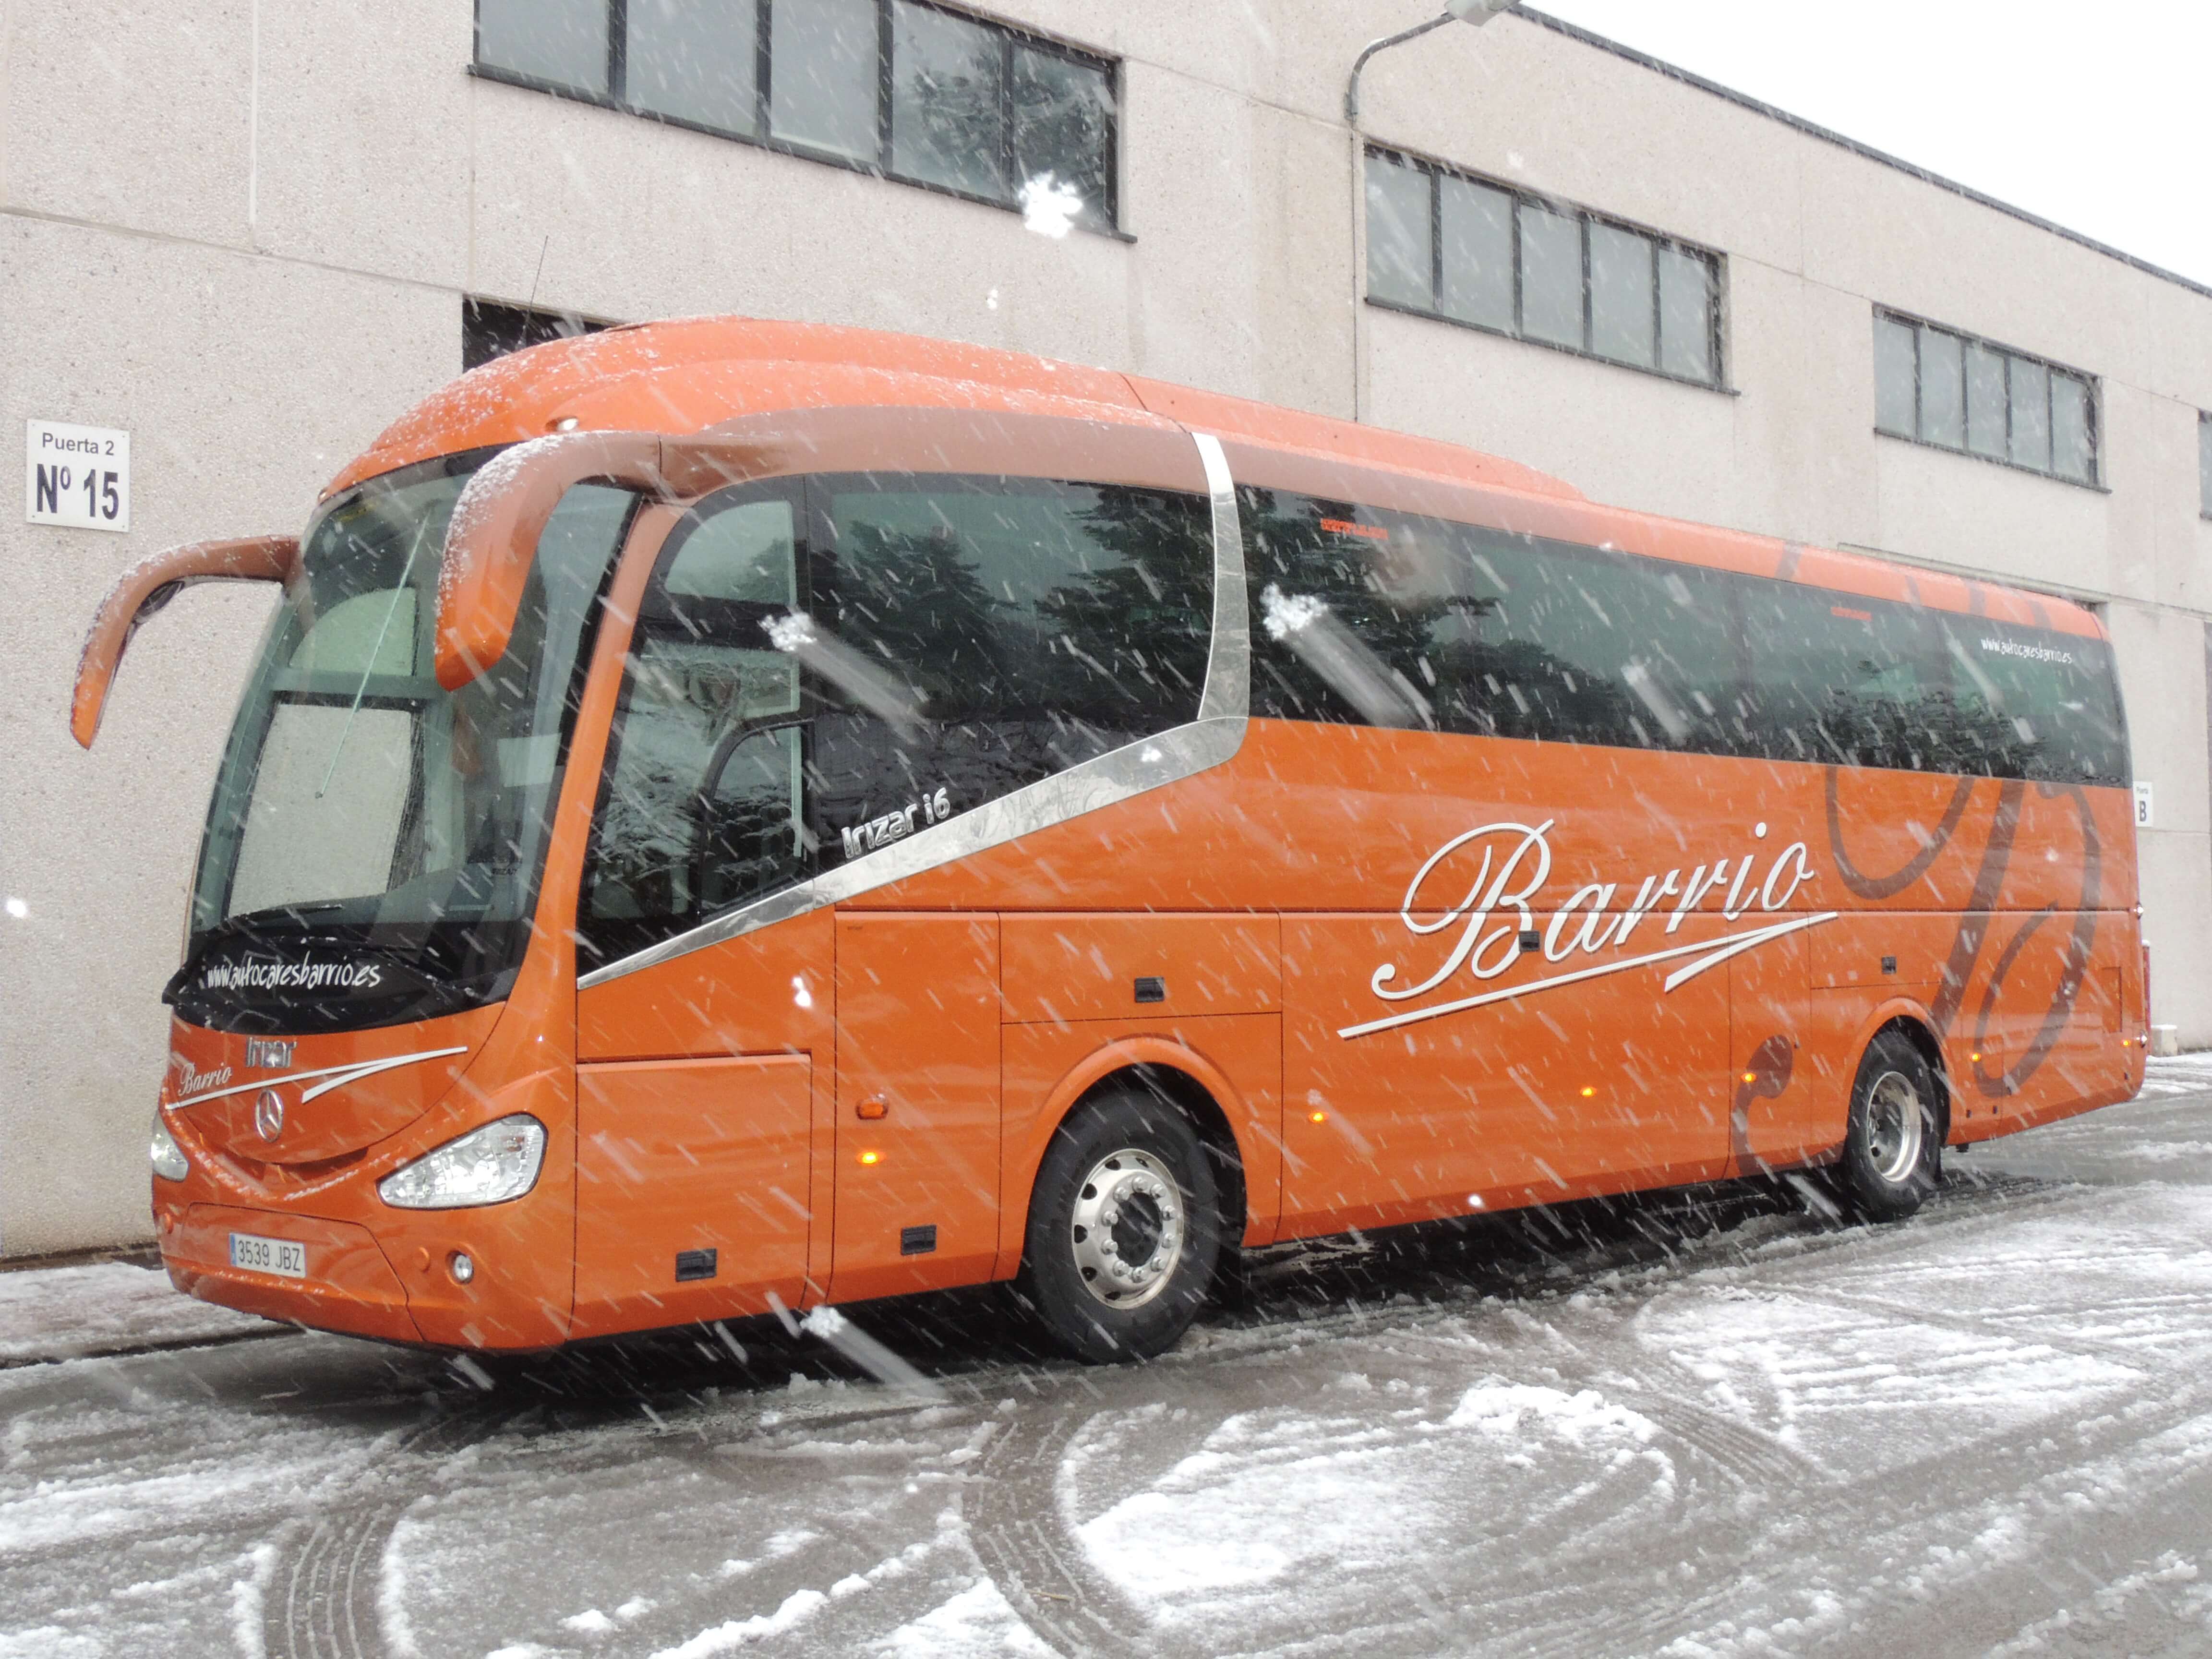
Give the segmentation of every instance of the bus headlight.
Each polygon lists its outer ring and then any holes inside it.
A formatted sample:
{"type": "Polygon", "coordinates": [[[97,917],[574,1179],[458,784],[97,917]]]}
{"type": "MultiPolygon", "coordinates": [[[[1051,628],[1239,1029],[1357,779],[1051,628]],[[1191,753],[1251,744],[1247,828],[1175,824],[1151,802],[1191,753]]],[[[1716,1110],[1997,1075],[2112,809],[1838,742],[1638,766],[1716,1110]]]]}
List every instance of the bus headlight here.
{"type": "Polygon", "coordinates": [[[520,1198],[532,1188],[539,1172],[546,1141],[544,1126],[527,1114],[516,1113],[453,1140],[393,1172],[378,1183],[379,1194],[388,1205],[408,1209],[441,1209],[493,1205],[520,1198]]]}
{"type": "Polygon", "coordinates": [[[158,1108],[152,1124],[150,1147],[151,1167],[155,1176],[171,1182],[183,1181],[190,1172],[190,1164],[185,1154],[167,1128],[158,1108]]]}

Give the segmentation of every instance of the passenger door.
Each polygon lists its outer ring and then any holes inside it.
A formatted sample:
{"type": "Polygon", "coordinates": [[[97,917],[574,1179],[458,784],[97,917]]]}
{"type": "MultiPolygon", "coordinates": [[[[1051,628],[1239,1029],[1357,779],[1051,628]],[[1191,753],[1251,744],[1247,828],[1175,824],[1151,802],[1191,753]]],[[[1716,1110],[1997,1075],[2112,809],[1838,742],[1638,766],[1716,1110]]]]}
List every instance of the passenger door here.
{"type": "Polygon", "coordinates": [[[809,874],[815,866],[804,797],[805,742],[797,663],[773,647],[763,627],[801,602],[795,496],[771,486],[712,496],[670,533],[636,621],[579,903],[579,1107],[576,1325],[580,1336],[760,1311],[802,1300],[815,1237],[813,1132],[828,1116],[831,1081],[830,915],[818,911],[746,930],[730,919],[809,874]],[[733,936],[647,966],[640,954],[719,920],[733,936]]]}

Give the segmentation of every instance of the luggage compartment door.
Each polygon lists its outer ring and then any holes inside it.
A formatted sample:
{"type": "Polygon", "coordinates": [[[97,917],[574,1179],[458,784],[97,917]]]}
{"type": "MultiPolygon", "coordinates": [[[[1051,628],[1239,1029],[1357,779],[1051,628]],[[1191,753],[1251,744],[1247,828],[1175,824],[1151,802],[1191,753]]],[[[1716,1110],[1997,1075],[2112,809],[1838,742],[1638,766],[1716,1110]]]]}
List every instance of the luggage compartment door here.
{"type": "Polygon", "coordinates": [[[998,917],[994,915],[842,915],[837,916],[835,1187],[830,1300],[846,1302],[988,1279],[996,1262],[1000,1187],[1000,1030],[998,917]]]}

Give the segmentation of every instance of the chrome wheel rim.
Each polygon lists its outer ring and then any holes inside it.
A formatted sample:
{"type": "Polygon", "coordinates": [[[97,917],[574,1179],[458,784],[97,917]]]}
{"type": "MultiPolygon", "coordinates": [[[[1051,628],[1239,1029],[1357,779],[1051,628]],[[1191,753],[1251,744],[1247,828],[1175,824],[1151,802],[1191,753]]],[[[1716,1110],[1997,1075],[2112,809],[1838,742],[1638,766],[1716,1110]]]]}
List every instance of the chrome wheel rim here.
{"type": "Polygon", "coordinates": [[[1893,1071],[1881,1075],[1868,1093],[1868,1153],[1879,1179],[1890,1185],[1902,1184],[1910,1177],[1920,1160],[1924,1131],[1924,1111],[1916,1089],[1902,1073],[1893,1071]]]}
{"type": "Polygon", "coordinates": [[[1070,1224],[1070,1241],[1079,1278],[1094,1301],[1124,1310],[1146,1304],[1166,1287],[1182,1255],[1188,1231],[1183,1196],[1170,1170],[1157,1158],[1135,1149],[1122,1149],[1099,1160],[1079,1184],[1070,1224]]]}

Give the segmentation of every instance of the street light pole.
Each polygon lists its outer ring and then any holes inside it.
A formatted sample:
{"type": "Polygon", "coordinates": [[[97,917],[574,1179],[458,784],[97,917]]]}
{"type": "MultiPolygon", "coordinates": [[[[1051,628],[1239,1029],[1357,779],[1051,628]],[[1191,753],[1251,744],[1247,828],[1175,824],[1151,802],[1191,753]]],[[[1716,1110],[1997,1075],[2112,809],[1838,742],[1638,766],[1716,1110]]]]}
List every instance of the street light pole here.
{"type": "Polygon", "coordinates": [[[1364,289],[1366,261],[1364,202],[1365,198],[1364,139],[1359,127],[1361,76],[1370,60],[1382,52],[1420,37],[1456,21],[1479,27],[1514,7],[1518,0],[1446,0],[1446,10],[1431,19],[1369,43],[1356,58],[1348,78],[1344,107],[1350,138],[1352,168],[1352,420],[1363,418],[1363,380],[1364,325],[1364,289]]]}

